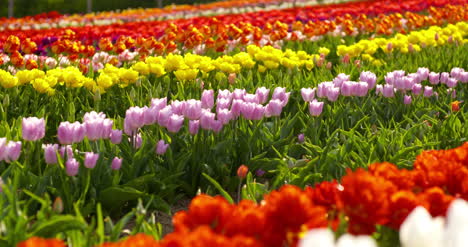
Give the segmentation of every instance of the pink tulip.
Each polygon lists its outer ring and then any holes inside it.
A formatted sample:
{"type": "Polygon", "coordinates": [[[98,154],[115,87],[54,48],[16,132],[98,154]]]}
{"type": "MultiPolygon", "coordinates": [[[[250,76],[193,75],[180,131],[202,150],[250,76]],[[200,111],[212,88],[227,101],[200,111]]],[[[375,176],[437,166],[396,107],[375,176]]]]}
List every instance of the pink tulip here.
{"type": "Polygon", "coordinates": [[[44,118],[28,117],[30,118],[23,118],[22,121],[22,137],[24,140],[31,141],[36,141],[42,139],[45,135],[45,122],[44,118]]]}
{"type": "Polygon", "coordinates": [[[429,80],[430,84],[435,85],[439,83],[439,73],[431,72],[430,71],[428,78],[429,76],[429,80]]]}
{"type": "MultiPolygon", "coordinates": [[[[173,113],[172,108],[172,106],[168,105],[159,111],[158,118],[158,123],[160,126],[167,127],[169,120],[173,113]]],[[[189,106],[188,103],[186,107],[186,111],[189,106]]]]}
{"type": "Polygon", "coordinates": [[[313,101],[309,103],[309,110],[311,115],[314,116],[318,116],[322,113],[324,104],[324,102],[318,102],[317,100],[313,100],[313,101]]]}
{"type": "Polygon", "coordinates": [[[169,132],[176,133],[180,130],[184,122],[184,117],[176,114],[172,114],[168,121],[167,126],[166,126],[169,132]]]}
{"type": "Polygon", "coordinates": [[[208,109],[212,109],[214,105],[214,91],[212,90],[204,90],[202,94],[201,99],[202,108],[208,109]]]}
{"type": "Polygon", "coordinates": [[[45,144],[47,145],[43,145],[44,152],[44,156],[46,164],[57,164],[58,160],[57,159],[57,154],[58,148],[59,150],[58,144],[45,144]]]}
{"type": "Polygon", "coordinates": [[[394,97],[394,89],[393,85],[387,84],[385,84],[383,88],[383,89],[382,93],[384,97],[389,98],[394,97]]]}
{"type": "Polygon", "coordinates": [[[230,122],[232,118],[232,114],[231,111],[228,109],[219,109],[221,110],[217,111],[217,119],[224,125],[225,125],[230,122]]]}
{"type": "Polygon", "coordinates": [[[368,88],[370,89],[375,87],[377,79],[376,75],[373,73],[368,71],[364,71],[362,72],[361,72],[359,80],[368,83],[368,88]]]}
{"type": "Polygon", "coordinates": [[[200,121],[198,120],[190,120],[189,123],[189,133],[192,135],[196,135],[198,133],[200,125],[200,121]]]}
{"type": "Polygon", "coordinates": [[[185,112],[184,114],[185,116],[186,117],[191,120],[196,120],[200,118],[202,113],[202,102],[199,100],[189,99],[191,100],[187,100],[185,112]]]}
{"type": "Polygon", "coordinates": [[[67,122],[61,122],[59,126],[57,135],[60,143],[65,145],[70,144],[81,142],[84,138],[85,134],[85,129],[84,125],[78,122],[71,123],[67,122]]]}
{"type": "Polygon", "coordinates": [[[261,88],[257,88],[256,93],[258,101],[258,103],[263,104],[267,102],[269,97],[270,89],[266,89],[265,87],[259,87],[261,88]]]}
{"type": "Polygon", "coordinates": [[[414,84],[412,88],[412,90],[413,94],[418,95],[420,95],[422,91],[422,85],[420,84],[414,84]]]}
{"type": "Polygon", "coordinates": [[[120,144],[122,139],[122,130],[119,130],[115,129],[117,130],[112,130],[110,136],[111,143],[116,144],[120,144]]]}
{"type": "Polygon", "coordinates": [[[311,89],[312,88],[302,88],[301,91],[301,95],[303,99],[305,102],[309,102],[311,101],[315,98],[315,94],[316,90],[315,88],[311,89]]]}
{"type": "Polygon", "coordinates": [[[412,99],[411,96],[407,95],[405,95],[404,98],[404,104],[407,105],[411,104],[412,103],[412,99]]]}
{"type": "Polygon", "coordinates": [[[424,89],[424,97],[431,97],[433,94],[433,88],[429,86],[425,86],[424,89]]]}
{"type": "Polygon", "coordinates": [[[175,100],[176,101],[172,101],[171,105],[173,113],[179,115],[183,115],[185,111],[186,107],[186,103],[185,101],[181,101],[175,100]]]}
{"type": "Polygon", "coordinates": [[[270,100],[270,101],[265,108],[265,116],[268,117],[276,116],[280,116],[283,108],[282,102],[280,100],[274,99],[272,100],[270,100]]]}
{"type": "Polygon", "coordinates": [[[66,172],[68,176],[76,176],[78,174],[79,170],[79,163],[76,159],[72,158],[68,159],[65,165],[66,165],[66,172]]]}
{"type": "Polygon", "coordinates": [[[163,141],[165,140],[162,140],[158,141],[156,148],[156,152],[158,155],[162,155],[165,154],[169,146],[169,144],[167,144],[163,141]]]}
{"type": "Polygon", "coordinates": [[[91,169],[95,167],[98,159],[99,158],[99,154],[97,154],[90,152],[86,152],[85,155],[84,166],[87,168],[91,169]]]}
{"type": "Polygon", "coordinates": [[[115,157],[112,162],[111,165],[111,169],[114,170],[120,170],[120,167],[121,169],[123,159],[121,158],[115,157]]]}

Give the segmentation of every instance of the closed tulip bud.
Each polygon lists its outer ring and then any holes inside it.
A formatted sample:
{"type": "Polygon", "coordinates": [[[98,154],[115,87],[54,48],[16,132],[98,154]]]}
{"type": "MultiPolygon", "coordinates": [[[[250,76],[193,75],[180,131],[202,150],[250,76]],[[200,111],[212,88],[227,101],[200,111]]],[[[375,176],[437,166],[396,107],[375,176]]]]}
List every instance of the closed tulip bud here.
{"type": "Polygon", "coordinates": [[[169,132],[176,133],[180,130],[184,122],[184,117],[176,114],[172,114],[168,121],[167,126],[166,126],[169,132]]]}
{"type": "Polygon", "coordinates": [[[411,104],[412,103],[412,99],[411,96],[407,95],[405,95],[404,98],[404,104],[407,105],[411,104]]]}
{"type": "Polygon", "coordinates": [[[234,85],[237,77],[238,76],[234,73],[230,73],[228,77],[228,80],[229,84],[233,85],[233,83],[234,85]]]}
{"type": "Polygon", "coordinates": [[[66,165],[66,172],[68,176],[76,176],[78,174],[79,170],[79,163],[76,159],[72,158],[69,158],[66,162],[65,167],[66,165]]]}
{"type": "Polygon", "coordinates": [[[247,178],[246,177],[249,170],[247,166],[246,165],[242,165],[238,168],[237,172],[237,176],[241,179],[247,178]]]}
{"type": "Polygon", "coordinates": [[[431,97],[433,94],[433,88],[429,86],[425,86],[424,89],[424,97],[431,97]]]}
{"type": "Polygon", "coordinates": [[[212,109],[214,105],[214,91],[212,90],[204,90],[201,97],[201,107],[207,109],[212,109]]]}
{"type": "Polygon", "coordinates": [[[110,136],[111,143],[116,144],[120,144],[122,140],[122,130],[119,130],[115,129],[117,130],[112,130],[110,136]]]}
{"type": "Polygon", "coordinates": [[[45,135],[45,121],[42,117],[41,119],[34,117],[30,117],[28,118],[23,118],[22,121],[22,138],[25,140],[30,141],[34,141],[42,139],[45,135]]]}
{"type": "Polygon", "coordinates": [[[169,144],[167,144],[163,141],[165,140],[162,140],[158,141],[156,148],[156,152],[158,155],[162,155],[165,154],[169,146],[169,144]]]}
{"type": "Polygon", "coordinates": [[[316,89],[314,87],[313,89],[309,88],[302,88],[301,91],[301,95],[303,99],[305,102],[309,102],[313,100],[315,97],[315,93],[316,89]]]}
{"type": "Polygon", "coordinates": [[[389,98],[394,97],[394,89],[393,85],[385,84],[383,88],[383,92],[382,93],[384,97],[389,98]]]}
{"type": "Polygon", "coordinates": [[[189,123],[189,133],[192,135],[196,135],[198,133],[200,125],[200,121],[198,120],[190,120],[189,123]]]}
{"type": "Polygon", "coordinates": [[[265,87],[259,87],[261,88],[257,88],[256,92],[257,100],[258,98],[258,103],[263,104],[267,102],[269,97],[270,89],[266,89],[265,87]]]}
{"type": "Polygon", "coordinates": [[[314,116],[318,116],[322,113],[324,104],[323,102],[318,102],[317,100],[313,100],[313,101],[309,103],[309,110],[311,115],[314,116]]]}
{"type": "Polygon", "coordinates": [[[455,101],[451,103],[451,108],[452,112],[458,112],[460,109],[460,103],[462,102],[456,101],[455,101]]]}
{"type": "Polygon", "coordinates": [[[46,164],[57,164],[58,160],[57,159],[58,144],[45,144],[47,145],[43,145],[44,152],[44,156],[46,164]]]}
{"type": "Polygon", "coordinates": [[[121,158],[115,157],[112,161],[111,165],[111,169],[114,170],[120,170],[120,167],[121,169],[123,159],[121,158]]]}
{"type": "Polygon", "coordinates": [[[92,152],[86,152],[85,155],[84,166],[87,168],[91,169],[95,167],[98,159],[99,159],[99,154],[96,154],[92,152]]]}
{"type": "Polygon", "coordinates": [[[305,137],[303,133],[302,133],[298,135],[298,141],[300,144],[304,143],[305,139],[305,137]]]}

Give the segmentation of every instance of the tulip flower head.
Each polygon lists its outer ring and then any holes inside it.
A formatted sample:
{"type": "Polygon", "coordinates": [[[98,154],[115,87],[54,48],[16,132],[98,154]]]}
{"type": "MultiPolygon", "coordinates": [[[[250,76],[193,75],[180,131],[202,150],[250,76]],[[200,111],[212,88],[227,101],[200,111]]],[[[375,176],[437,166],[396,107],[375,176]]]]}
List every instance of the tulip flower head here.
{"type": "Polygon", "coordinates": [[[158,155],[162,155],[165,154],[169,146],[169,144],[167,144],[163,141],[165,140],[162,140],[158,141],[156,148],[156,152],[158,155]]]}
{"type": "Polygon", "coordinates": [[[246,177],[249,170],[247,166],[246,165],[242,165],[238,168],[237,172],[237,176],[241,179],[247,178],[246,177]]]}
{"type": "Polygon", "coordinates": [[[91,169],[95,167],[98,159],[99,159],[99,154],[91,153],[93,152],[86,152],[85,155],[84,166],[91,169]]]}
{"type": "Polygon", "coordinates": [[[24,140],[31,141],[36,141],[42,139],[45,135],[45,121],[42,117],[41,119],[34,117],[30,117],[28,118],[23,118],[22,121],[22,137],[24,140]]]}
{"type": "Polygon", "coordinates": [[[112,161],[111,165],[111,169],[114,170],[120,170],[120,167],[121,169],[123,159],[121,158],[115,157],[112,161]]]}

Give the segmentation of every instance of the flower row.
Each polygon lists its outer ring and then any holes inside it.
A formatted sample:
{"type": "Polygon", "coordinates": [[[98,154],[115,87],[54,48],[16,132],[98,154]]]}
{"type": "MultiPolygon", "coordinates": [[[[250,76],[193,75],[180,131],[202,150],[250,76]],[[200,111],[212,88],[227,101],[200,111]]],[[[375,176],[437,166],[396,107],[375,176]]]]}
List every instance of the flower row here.
{"type": "Polygon", "coordinates": [[[343,2],[339,0],[328,0],[319,2],[316,0],[287,0],[283,1],[271,0],[251,0],[247,1],[231,0],[230,1],[216,2],[196,6],[188,5],[175,5],[162,9],[157,8],[133,9],[129,9],[118,12],[101,12],[82,15],[61,15],[56,12],[47,13],[21,18],[0,20],[0,31],[9,30],[20,30],[43,29],[84,26],[95,26],[116,24],[130,22],[136,22],[160,20],[167,20],[198,17],[203,16],[212,16],[230,14],[238,14],[252,12],[276,10],[297,7],[311,6],[313,5],[343,2]]]}
{"type": "MultiPolygon", "coordinates": [[[[61,35],[57,38],[57,32],[52,36],[36,39],[29,33],[26,39],[18,32],[13,33],[9,36],[4,36],[5,40],[3,47],[5,52],[21,58],[19,51],[28,54],[34,53],[42,56],[55,54],[60,55],[67,54],[67,60],[75,61],[79,58],[89,58],[96,54],[96,49],[113,54],[119,63],[132,60],[136,57],[141,59],[152,54],[158,55],[181,51],[190,50],[198,54],[210,51],[229,51],[237,47],[243,47],[250,44],[280,46],[283,41],[290,40],[317,40],[327,34],[335,36],[353,35],[365,33],[390,34],[396,32],[407,32],[413,29],[436,24],[440,25],[446,22],[452,23],[465,20],[464,13],[468,5],[446,5],[441,8],[430,8],[430,16],[406,12],[403,17],[399,12],[382,16],[371,18],[364,14],[354,17],[349,15],[338,16],[335,20],[321,19],[314,22],[310,21],[304,24],[300,21],[289,23],[280,20],[260,25],[246,21],[225,24],[219,21],[215,21],[211,24],[193,25],[186,27],[169,23],[162,33],[145,35],[146,31],[137,32],[140,36],[134,38],[134,31],[111,37],[103,36],[89,39],[85,37],[76,30],[65,29],[60,31],[61,35]],[[98,47],[92,46],[94,40],[98,47]]],[[[27,64],[28,60],[33,63],[25,67],[30,69],[41,65],[36,57],[31,57],[20,63],[13,63],[16,67],[21,67],[27,64]]],[[[3,55],[0,64],[12,61],[3,55]]],[[[89,61],[83,60],[81,64],[88,65],[89,61]]],[[[89,35],[89,29],[84,35],[89,35]]],[[[44,61],[46,57],[39,60],[44,61]]]]}
{"type": "MultiPolygon", "coordinates": [[[[324,228],[329,227],[335,230],[341,225],[347,225],[347,231],[352,234],[372,234],[378,225],[384,225],[399,231],[400,240],[403,247],[430,246],[447,246],[460,247],[467,243],[462,240],[466,237],[468,210],[468,190],[466,184],[468,180],[468,143],[452,150],[426,151],[416,157],[413,170],[399,169],[391,163],[376,163],[369,166],[368,171],[361,168],[354,171],[349,170],[340,182],[335,181],[325,182],[303,189],[288,184],[266,195],[260,203],[243,199],[239,204],[231,204],[225,199],[219,196],[214,197],[202,194],[193,199],[187,211],[180,211],[173,216],[175,230],[160,241],[156,241],[149,236],[141,235],[132,236],[117,243],[107,243],[100,246],[136,246],[137,243],[146,246],[296,246],[304,247],[315,246],[337,246],[341,247],[366,246],[377,246],[373,239],[363,236],[356,237],[346,234],[340,237],[336,245],[333,234],[324,228]],[[448,216],[446,227],[440,217],[448,216]]],[[[58,241],[33,238],[19,245],[24,247],[26,243],[58,241]]]]}

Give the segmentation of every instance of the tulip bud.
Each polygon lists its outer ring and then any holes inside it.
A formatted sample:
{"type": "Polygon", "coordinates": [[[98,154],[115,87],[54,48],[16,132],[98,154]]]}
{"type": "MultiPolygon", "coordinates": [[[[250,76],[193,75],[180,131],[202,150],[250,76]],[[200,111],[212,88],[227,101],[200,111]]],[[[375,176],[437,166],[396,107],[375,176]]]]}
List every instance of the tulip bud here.
{"type": "Polygon", "coordinates": [[[302,133],[298,135],[298,142],[302,144],[303,142],[304,144],[305,138],[305,137],[303,133],[302,133]]]}
{"type": "Polygon", "coordinates": [[[169,145],[164,142],[164,140],[159,140],[161,141],[158,141],[156,148],[156,150],[155,150],[158,155],[161,155],[165,154],[169,145]]]}
{"type": "Polygon", "coordinates": [[[238,168],[237,172],[237,176],[241,179],[247,178],[246,177],[249,170],[247,166],[243,165],[242,165],[238,168]]]}
{"type": "Polygon", "coordinates": [[[45,162],[48,164],[57,164],[57,158],[58,144],[45,144],[47,145],[43,145],[45,162]]]}
{"type": "Polygon", "coordinates": [[[96,164],[99,157],[99,154],[91,153],[93,152],[86,152],[85,155],[84,166],[91,169],[95,167],[96,164]]]}
{"type": "Polygon", "coordinates": [[[120,167],[121,169],[123,159],[121,158],[115,157],[112,162],[111,165],[111,169],[114,170],[120,170],[120,167]]]}
{"type": "Polygon", "coordinates": [[[407,95],[405,95],[404,98],[404,104],[407,105],[411,104],[412,103],[412,99],[411,96],[407,95]]]}
{"type": "Polygon", "coordinates": [[[79,163],[76,159],[72,158],[68,159],[65,165],[66,165],[66,172],[68,176],[76,176],[78,174],[79,170],[79,163]]]}
{"type": "Polygon", "coordinates": [[[115,129],[117,130],[112,130],[110,136],[111,143],[116,144],[120,144],[122,139],[122,134],[123,134],[122,130],[119,130],[115,129]]]}
{"type": "Polygon", "coordinates": [[[313,100],[313,101],[309,103],[309,110],[311,115],[314,116],[318,116],[322,113],[324,104],[323,102],[318,102],[317,100],[313,100]]]}
{"type": "Polygon", "coordinates": [[[458,112],[460,109],[460,103],[462,102],[456,101],[455,101],[451,103],[451,108],[452,112],[458,112]]]}

